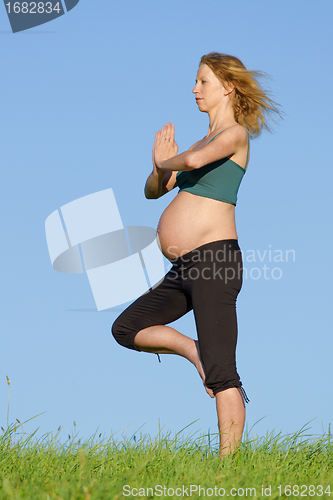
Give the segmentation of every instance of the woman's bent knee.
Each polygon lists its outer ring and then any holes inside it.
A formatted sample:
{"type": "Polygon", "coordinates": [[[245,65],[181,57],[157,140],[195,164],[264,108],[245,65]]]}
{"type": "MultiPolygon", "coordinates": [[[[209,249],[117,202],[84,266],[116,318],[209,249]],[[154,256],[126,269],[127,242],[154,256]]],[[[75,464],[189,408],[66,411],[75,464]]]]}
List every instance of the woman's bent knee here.
{"type": "Polygon", "coordinates": [[[111,332],[116,341],[122,346],[134,350],[138,350],[134,343],[134,339],[139,330],[134,330],[126,326],[126,324],[122,322],[121,317],[118,317],[113,324],[111,328],[111,332]]]}

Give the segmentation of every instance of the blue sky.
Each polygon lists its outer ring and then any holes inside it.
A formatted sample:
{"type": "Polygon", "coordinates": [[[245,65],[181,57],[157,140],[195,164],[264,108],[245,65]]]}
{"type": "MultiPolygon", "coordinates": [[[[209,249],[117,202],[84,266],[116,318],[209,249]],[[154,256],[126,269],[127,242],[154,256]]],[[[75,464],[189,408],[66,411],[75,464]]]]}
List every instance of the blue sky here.
{"type": "MultiPolygon", "coordinates": [[[[44,225],[47,217],[61,206],[80,197],[112,187],[124,225],[146,225],[155,228],[163,211],[179,190],[176,189],[158,200],[146,200],[143,193],[146,178],[151,171],[151,151],[155,132],[168,122],[174,123],[180,152],[208,133],[207,115],[199,114],[191,91],[201,55],[214,50],[238,56],[249,69],[263,70],[272,77],[266,82],[285,113],[283,120],[273,125],[273,133],[263,132],[259,139],[252,140],[250,165],[241,185],[236,212],[239,242],[248,271],[238,302],[239,339],[238,338],[237,365],[244,387],[251,401],[247,407],[247,427],[262,436],[267,431],[295,432],[312,419],[310,433],[322,433],[332,421],[331,376],[332,353],[331,301],[332,198],[331,85],[332,73],[331,21],[333,8],[329,0],[314,7],[312,2],[81,2],[70,12],[56,20],[28,31],[12,34],[4,7],[0,9],[0,50],[1,50],[2,297],[1,297],[0,423],[4,428],[7,420],[7,374],[11,380],[10,420],[24,420],[42,412],[46,412],[30,424],[30,430],[39,425],[42,432],[55,431],[61,424],[64,439],[73,428],[73,420],[81,437],[90,437],[97,429],[106,435],[134,432],[143,425],[142,432],[157,435],[159,423],[172,433],[197,420],[192,428],[200,433],[216,432],[215,402],[206,395],[195,369],[182,358],[163,355],[159,364],[156,356],[122,349],[110,335],[110,326],[126,305],[98,313],[85,275],[71,275],[53,271],[47,249],[44,225]],[[273,267],[281,269],[281,279],[274,279],[271,274],[273,267]],[[273,262],[278,249],[284,257],[284,262],[273,262]],[[265,279],[261,270],[264,264],[271,269],[265,279]]],[[[193,316],[191,312],[172,325],[184,334],[196,337],[193,316]]]]}

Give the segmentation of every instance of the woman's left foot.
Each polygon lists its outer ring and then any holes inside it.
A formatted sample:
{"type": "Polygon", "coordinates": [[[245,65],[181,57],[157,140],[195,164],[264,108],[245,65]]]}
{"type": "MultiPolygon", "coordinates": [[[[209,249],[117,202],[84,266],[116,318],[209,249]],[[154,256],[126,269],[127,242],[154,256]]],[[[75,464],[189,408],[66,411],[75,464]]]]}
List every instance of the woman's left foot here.
{"type": "Polygon", "coordinates": [[[196,354],[195,358],[194,363],[201,378],[202,378],[204,387],[205,387],[206,391],[211,398],[215,398],[215,396],[212,390],[205,386],[205,375],[202,362],[201,360],[199,348],[198,341],[194,341],[196,350],[196,354]]]}

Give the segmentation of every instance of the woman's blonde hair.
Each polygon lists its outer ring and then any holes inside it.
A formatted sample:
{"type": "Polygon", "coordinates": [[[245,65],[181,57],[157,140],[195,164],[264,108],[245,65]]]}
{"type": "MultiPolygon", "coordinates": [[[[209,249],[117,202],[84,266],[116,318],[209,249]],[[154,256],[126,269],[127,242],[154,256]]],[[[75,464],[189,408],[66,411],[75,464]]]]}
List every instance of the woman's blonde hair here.
{"type": "Polygon", "coordinates": [[[235,120],[246,128],[252,137],[258,137],[263,128],[270,130],[267,122],[268,118],[272,118],[272,114],[278,114],[281,118],[281,113],[278,108],[280,106],[274,101],[268,97],[269,92],[260,87],[259,79],[262,77],[268,77],[266,73],[259,71],[253,71],[247,70],[243,63],[236,57],[215,52],[211,52],[201,58],[200,65],[205,64],[210,68],[223,84],[230,84],[234,87],[233,98],[233,104],[235,120]]]}

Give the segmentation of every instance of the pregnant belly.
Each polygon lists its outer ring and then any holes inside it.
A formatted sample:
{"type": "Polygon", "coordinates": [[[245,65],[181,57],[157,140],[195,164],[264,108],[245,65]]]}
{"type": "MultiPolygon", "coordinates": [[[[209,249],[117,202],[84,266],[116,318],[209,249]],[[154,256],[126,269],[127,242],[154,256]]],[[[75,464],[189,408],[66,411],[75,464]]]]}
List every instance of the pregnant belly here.
{"type": "Polygon", "coordinates": [[[206,243],[222,239],[237,239],[234,211],[234,206],[223,202],[195,195],[182,190],[164,211],[160,219],[157,229],[157,241],[160,249],[164,256],[169,259],[174,259],[206,243]]]}

